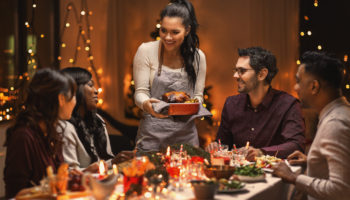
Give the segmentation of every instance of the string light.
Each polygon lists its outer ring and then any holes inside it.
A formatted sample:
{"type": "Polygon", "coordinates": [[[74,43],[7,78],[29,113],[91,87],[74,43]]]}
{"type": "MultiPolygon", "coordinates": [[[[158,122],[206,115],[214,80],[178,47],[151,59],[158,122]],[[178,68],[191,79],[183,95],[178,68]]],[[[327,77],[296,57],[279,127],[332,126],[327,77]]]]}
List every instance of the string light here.
{"type": "Polygon", "coordinates": [[[157,23],[159,24],[156,24],[156,28],[159,28],[157,29],[161,28],[161,24],[157,23]]]}
{"type": "Polygon", "coordinates": [[[350,85],[348,84],[346,84],[346,89],[350,89],[350,85]]]}
{"type": "Polygon", "coordinates": [[[344,56],[344,62],[347,62],[348,60],[348,55],[346,53],[344,56]]]}
{"type": "Polygon", "coordinates": [[[303,36],[306,34],[304,32],[300,32],[300,35],[303,36]]]}
{"type": "Polygon", "coordinates": [[[35,8],[38,6],[35,4],[33,4],[32,7],[35,8]]]}
{"type": "Polygon", "coordinates": [[[307,35],[311,36],[312,34],[312,32],[311,31],[307,31],[307,35]]]}
{"type": "Polygon", "coordinates": [[[102,88],[98,88],[98,93],[100,93],[104,90],[102,88]]]}
{"type": "Polygon", "coordinates": [[[64,44],[63,42],[61,45],[62,48],[65,48],[66,46],[65,42],[64,44]]]}
{"type": "Polygon", "coordinates": [[[43,34],[41,34],[40,37],[43,38],[46,36],[43,34]]]}
{"type": "Polygon", "coordinates": [[[28,49],[28,53],[30,53],[30,54],[34,51],[32,49],[28,49]]]}
{"type": "Polygon", "coordinates": [[[318,50],[322,50],[322,46],[320,45],[318,45],[317,48],[318,50]]]}
{"type": "Polygon", "coordinates": [[[66,28],[70,27],[70,23],[67,22],[65,25],[65,27],[68,27],[66,28]]]}
{"type": "Polygon", "coordinates": [[[301,64],[300,60],[298,60],[296,61],[297,65],[300,65],[301,64]]]}
{"type": "Polygon", "coordinates": [[[82,12],[81,10],[81,15],[85,16],[84,15],[86,14],[84,10],[82,12]]]}
{"type": "Polygon", "coordinates": [[[314,7],[318,7],[318,0],[314,0],[314,7]]]}
{"type": "Polygon", "coordinates": [[[305,21],[308,21],[309,19],[309,17],[305,15],[304,18],[305,21]]]}
{"type": "Polygon", "coordinates": [[[73,63],[74,61],[74,59],[70,58],[69,61],[69,63],[73,63]]]}
{"type": "Polygon", "coordinates": [[[89,51],[90,49],[87,45],[85,48],[85,51],[89,51]]]}

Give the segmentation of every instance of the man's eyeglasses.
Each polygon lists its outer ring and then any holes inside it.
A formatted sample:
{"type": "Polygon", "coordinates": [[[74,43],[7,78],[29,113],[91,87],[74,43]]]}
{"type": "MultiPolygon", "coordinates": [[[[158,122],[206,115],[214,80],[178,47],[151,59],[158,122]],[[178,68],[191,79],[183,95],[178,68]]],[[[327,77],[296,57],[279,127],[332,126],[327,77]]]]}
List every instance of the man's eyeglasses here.
{"type": "Polygon", "coordinates": [[[233,68],[233,76],[234,76],[236,72],[237,72],[239,76],[241,76],[249,70],[255,70],[253,69],[239,68],[233,68]]]}

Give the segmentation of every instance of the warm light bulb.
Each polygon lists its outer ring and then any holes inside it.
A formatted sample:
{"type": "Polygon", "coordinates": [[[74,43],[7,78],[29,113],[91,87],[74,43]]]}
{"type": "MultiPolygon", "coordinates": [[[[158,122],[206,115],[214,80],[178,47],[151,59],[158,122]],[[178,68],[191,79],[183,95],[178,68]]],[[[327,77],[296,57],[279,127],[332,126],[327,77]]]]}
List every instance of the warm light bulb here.
{"type": "Polygon", "coordinates": [[[80,51],[81,49],[80,45],[79,47],[78,45],[77,50],[80,51]]]}
{"type": "Polygon", "coordinates": [[[0,121],[4,120],[3,119],[2,115],[1,117],[0,115],[0,121]]]}
{"type": "Polygon", "coordinates": [[[86,51],[89,51],[90,49],[87,45],[85,48],[86,51]]]}
{"type": "Polygon", "coordinates": [[[318,2],[315,1],[314,6],[314,7],[318,7],[318,2]]]}
{"type": "Polygon", "coordinates": [[[38,6],[35,4],[33,4],[32,7],[35,8],[38,6]]]}
{"type": "Polygon", "coordinates": [[[103,99],[99,99],[98,102],[98,104],[101,104],[99,105],[103,104],[103,99]]]}
{"type": "Polygon", "coordinates": [[[309,19],[309,17],[305,15],[304,18],[307,22],[309,19]]]}
{"type": "Polygon", "coordinates": [[[94,13],[91,11],[89,11],[89,15],[92,15],[94,13]]]}
{"type": "Polygon", "coordinates": [[[25,26],[28,26],[30,24],[27,22],[25,22],[25,26]]]}
{"type": "Polygon", "coordinates": [[[70,27],[70,23],[66,23],[65,26],[66,27],[70,27]]]}
{"type": "Polygon", "coordinates": [[[60,60],[63,58],[60,56],[58,56],[57,59],[60,60]]]}
{"type": "Polygon", "coordinates": [[[67,46],[65,45],[67,44],[63,43],[61,44],[62,48],[65,48],[67,46]]]}
{"type": "Polygon", "coordinates": [[[91,42],[90,39],[87,39],[86,42],[87,43],[89,44],[91,42]]]}
{"type": "Polygon", "coordinates": [[[318,50],[322,50],[322,46],[320,45],[318,45],[317,48],[318,50]]]}
{"type": "Polygon", "coordinates": [[[43,34],[41,34],[40,37],[43,38],[46,36],[43,34]]]}
{"type": "Polygon", "coordinates": [[[350,89],[350,85],[348,84],[346,84],[346,89],[350,89]]]}
{"type": "Polygon", "coordinates": [[[9,120],[10,119],[10,115],[6,115],[6,119],[9,120]]]}
{"type": "Polygon", "coordinates": [[[69,63],[73,63],[74,61],[74,59],[70,58],[69,61],[69,63]]]}
{"type": "Polygon", "coordinates": [[[28,52],[29,53],[31,54],[33,51],[32,49],[29,49],[28,52]]]}
{"type": "Polygon", "coordinates": [[[93,56],[89,56],[89,60],[93,60],[95,58],[93,56]]]}
{"type": "Polygon", "coordinates": [[[131,83],[131,85],[134,85],[134,80],[132,80],[131,83]]]}
{"type": "Polygon", "coordinates": [[[37,65],[33,65],[33,69],[36,69],[37,67],[37,65]]]}
{"type": "Polygon", "coordinates": [[[98,93],[100,93],[104,90],[102,88],[98,88],[98,93]]]}
{"type": "Polygon", "coordinates": [[[93,26],[89,26],[89,30],[93,31],[91,30],[93,30],[93,26]]]}
{"type": "Polygon", "coordinates": [[[84,29],[83,31],[82,29],[81,34],[84,35],[85,33],[84,29]]]}
{"type": "Polygon", "coordinates": [[[348,60],[348,55],[346,53],[344,56],[344,62],[347,62],[348,60]]]}
{"type": "Polygon", "coordinates": [[[300,65],[301,64],[300,60],[298,60],[296,61],[297,65],[300,65]]]}
{"type": "Polygon", "coordinates": [[[304,32],[300,32],[300,35],[303,36],[306,34],[304,32]]]}
{"type": "Polygon", "coordinates": [[[206,107],[208,106],[204,103],[203,102],[203,107],[207,108],[206,107]]]}
{"type": "Polygon", "coordinates": [[[158,28],[158,30],[161,26],[162,25],[158,23],[157,25],[156,23],[156,28],[158,28]]]}
{"type": "Polygon", "coordinates": [[[72,6],[70,4],[68,7],[67,5],[67,10],[71,10],[72,8],[72,6]]]}
{"type": "Polygon", "coordinates": [[[85,15],[86,14],[84,10],[82,12],[81,10],[81,15],[85,15]]]}
{"type": "Polygon", "coordinates": [[[312,34],[312,32],[311,31],[307,31],[307,33],[310,37],[312,34]]]}
{"type": "Polygon", "coordinates": [[[6,111],[7,112],[11,111],[7,108],[6,111]]]}

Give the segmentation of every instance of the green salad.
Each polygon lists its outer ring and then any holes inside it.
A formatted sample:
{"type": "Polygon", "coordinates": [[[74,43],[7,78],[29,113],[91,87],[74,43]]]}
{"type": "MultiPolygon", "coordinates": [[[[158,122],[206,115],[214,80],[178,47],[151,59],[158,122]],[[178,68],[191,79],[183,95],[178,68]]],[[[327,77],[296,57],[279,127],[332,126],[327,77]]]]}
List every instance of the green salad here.
{"type": "Polygon", "coordinates": [[[240,189],[245,186],[244,185],[242,182],[236,180],[232,180],[220,179],[219,184],[219,190],[224,190],[222,191],[227,190],[236,189],[240,189]]]}
{"type": "Polygon", "coordinates": [[[239,167],[235,170],[234,174],[238,175],[254,177],[259,176],[264,174],[263,170],[260,168],[258,168],[254,165],[248,165],[240,167],[239,167]]]}

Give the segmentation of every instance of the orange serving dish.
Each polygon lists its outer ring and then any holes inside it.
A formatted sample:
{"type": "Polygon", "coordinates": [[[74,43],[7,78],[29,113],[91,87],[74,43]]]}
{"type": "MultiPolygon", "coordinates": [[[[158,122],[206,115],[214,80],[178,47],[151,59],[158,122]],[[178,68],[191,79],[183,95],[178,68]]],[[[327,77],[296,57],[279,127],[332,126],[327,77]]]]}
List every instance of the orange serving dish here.
{"type": "Polygon", "coordinates": [[[199,103],[170,103],[168,111],[168,115],[193,115],[198,113],[199,109],[199,103]]]}

